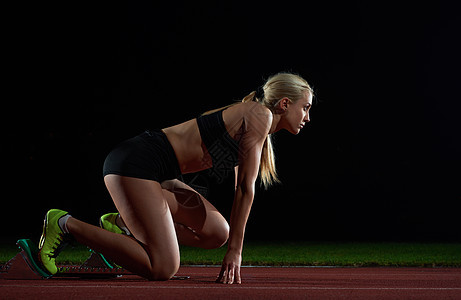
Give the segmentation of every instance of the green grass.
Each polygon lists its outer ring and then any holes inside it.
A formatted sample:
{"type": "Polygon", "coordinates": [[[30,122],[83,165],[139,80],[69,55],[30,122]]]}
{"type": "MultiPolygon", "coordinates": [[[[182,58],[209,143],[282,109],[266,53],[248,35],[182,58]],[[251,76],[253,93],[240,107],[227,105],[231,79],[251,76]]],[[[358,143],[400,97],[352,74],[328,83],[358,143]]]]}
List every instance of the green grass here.
{"type": "MultiPolygon", "coordinates": [[[[242,265],[263,266],[353,266],[361,267],[366,266],[376,266],[457,267],[461,267],[461,243],[358,243],[308,242],[268,242],[260,243],[250,242],[245,244],[242,265]]],[[[206,250],[189,247],[181,247],[181,264],[186,265],[220,265],[227,247],[211,250],[206,250]]],[[[58,263],[65,264],[69,263],[78,264],[84,262],[89,254],[87,248],[82,246],[65,249],[58,258],[58,263]]],[[[5,263],[18,252],[17,248],[13,245],[0,246],[0,263],[5,263]]]]}
{"type": "MultiPolygon", "coordinates": [[[[293,242],[289,243],[247,243],[244,248],[242,265],[259,266],[263,265],[278,266],[358,266],[420,266],[431,267],[435,266],[456,267],[461,267],[461,244],[457,243],[364,243],[293,242]]],[[[183,264],[202,264],[219,265],[225,253],[226,248],[211,250],[205,250],[187,247],[182,247],[181,260],[183,264]]]]}

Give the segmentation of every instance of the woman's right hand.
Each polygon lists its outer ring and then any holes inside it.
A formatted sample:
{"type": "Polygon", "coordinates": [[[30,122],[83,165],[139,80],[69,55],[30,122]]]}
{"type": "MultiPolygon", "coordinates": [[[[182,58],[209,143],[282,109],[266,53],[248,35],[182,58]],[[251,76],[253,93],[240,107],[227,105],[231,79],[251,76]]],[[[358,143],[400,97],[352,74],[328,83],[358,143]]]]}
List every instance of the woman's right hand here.
{"type": "Polygon", "coordinates": [[[237,284],[241,284],[240,267],[242,258],[240,253],[236,251],[228,250],[223,260],[222,267],[219,275],[216,281],[217,283],[231,284],[235,283],[237,284]]]}

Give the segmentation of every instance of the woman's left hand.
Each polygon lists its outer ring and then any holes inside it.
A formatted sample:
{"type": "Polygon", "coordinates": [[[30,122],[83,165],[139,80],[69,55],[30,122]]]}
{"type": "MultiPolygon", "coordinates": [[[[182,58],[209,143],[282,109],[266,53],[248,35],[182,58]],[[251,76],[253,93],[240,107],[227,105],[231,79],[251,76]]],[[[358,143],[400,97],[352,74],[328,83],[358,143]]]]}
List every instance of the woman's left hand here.
{"type": "Polygon", "coordinates": [[[228,250],[223,260],[221,271],[216,281],[217,283],[231,284],[235,283],[237,284],[241,284],[240,268],[241,264],[241,254],[235,251],[228,250]]]}

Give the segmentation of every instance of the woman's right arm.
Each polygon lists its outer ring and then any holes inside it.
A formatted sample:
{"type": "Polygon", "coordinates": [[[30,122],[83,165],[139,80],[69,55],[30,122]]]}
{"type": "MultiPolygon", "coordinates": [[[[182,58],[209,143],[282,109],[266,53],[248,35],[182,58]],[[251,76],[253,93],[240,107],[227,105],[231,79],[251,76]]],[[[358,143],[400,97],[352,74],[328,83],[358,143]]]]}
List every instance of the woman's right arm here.
{"type": "Polygon", "coordinates": [[[240,270],[241,259],[245,229],[246,225],[253,201],[255,189],[255,182],[258,175],[262,149],[266,137],[272,123],[272,114],[270,113],[264,117],[259,115],[260,119],[248,122],[247,132],[244,135],[240,143],[239,162],[238,172],[236,178],[236,187],[230,222],[230,229],[227,253],[224,258],[221,271],[217,281],[230,284],[235,283],[241,283],[240,270]]]}

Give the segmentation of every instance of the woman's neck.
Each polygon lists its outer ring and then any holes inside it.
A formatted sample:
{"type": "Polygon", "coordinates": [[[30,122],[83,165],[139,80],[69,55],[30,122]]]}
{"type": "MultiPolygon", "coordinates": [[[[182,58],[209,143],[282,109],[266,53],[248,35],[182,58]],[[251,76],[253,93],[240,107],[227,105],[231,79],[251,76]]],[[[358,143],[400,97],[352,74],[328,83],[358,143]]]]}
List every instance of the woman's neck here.
{"type": "Polygon", "coordinates": [[[280,122],[281,118],[281,114],[280,114],[273,112],[272,113],[273,116],[272,123],[269,133],[271,134],[276,132],[282,129],[281,123],[280,122]]]}

